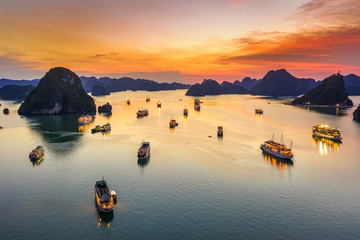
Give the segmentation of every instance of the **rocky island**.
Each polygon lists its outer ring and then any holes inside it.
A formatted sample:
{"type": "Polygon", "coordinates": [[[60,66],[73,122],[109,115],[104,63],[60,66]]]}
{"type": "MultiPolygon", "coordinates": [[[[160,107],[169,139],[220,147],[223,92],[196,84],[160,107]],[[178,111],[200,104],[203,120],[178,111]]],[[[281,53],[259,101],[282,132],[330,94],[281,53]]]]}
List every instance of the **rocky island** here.
{"type": "Polygon", "coordinates": [[[110,91],[104,86],[106,85],[101,84],[97,84],[92,87],[92,95],[95,96],[101,96],[110,95],[110,91]]]}
{"type": "Polygon", "coordinates": [[[306,105],[319,106],[342,107],[346,107],[353,106],[352,101],[348,97],[348,93],[345,92],[345,88],[343,76],[339,74],[335,74],[323,80],[321,84],[315,88],[311,90],[304,95],[298,98],[294,99],[291,103],[293,105],[306,105]]]}
{"type": "Polygon", "coordinates": [[[236,84],[224,81],[221,85],[216,81],[211,79],[204,79],[204,80],[201,84],[197,83],[197,84],[191,86],[188,90],[185,95],[190,96],[200,96],[211,95],[232,94],[249,94],[248,90],[241,86],[236,84]]]}
{"type": "Polygon", "coordinates": [[[308,78],[307,79],[301,78],[297,78],[292,75],[284,69],[280,69],[275,71],[273,70],[269,71],[263,78],[260,82],[250,89],[250,94],[255,95],[261,95],[278,97],[283,96],[297,96],[305,93],[311,89],[319,84],[314,79],[308,78]]]}
{"type": "Polygon", "coordinates": [[[73,72],[68,69],[61,67],[57,67],[49,70],[34,89],[29,94],[21,105],[18,111],[19,115],[47,115],[54,114],[77,113],[91,113],[96,112],[96,106],[93,98],[84,91],[80,78],[73,72]]]}
{"type": "Polygon", "coordinates": [[[360,104],[357,109],[353,112],[353,118],[354,120],[358,120],[359,122],[360,118],[360,104]]]}
{"type": "Polygon", "coordinates": [[[34,86],[30,85],[18,86],[20,85],[6,85],[0,89],[0,99],[7,100],[24,100],[29,93],[34,89],[34,86]]]}
{"type": "Polygon", "coordinates": [[[107,103],[103,105],[98,107],[98,112],[101,113],[111,113],[112,111],[112,106],[108,103],[107,103]]]}

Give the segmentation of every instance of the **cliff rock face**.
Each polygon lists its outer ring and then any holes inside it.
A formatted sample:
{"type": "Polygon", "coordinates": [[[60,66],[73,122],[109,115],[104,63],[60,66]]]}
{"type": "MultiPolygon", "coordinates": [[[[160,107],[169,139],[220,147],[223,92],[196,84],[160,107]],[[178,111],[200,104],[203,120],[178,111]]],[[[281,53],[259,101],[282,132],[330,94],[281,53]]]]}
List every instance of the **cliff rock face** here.
{"type": "Polygon", "coordinates": [[[103,105],[98,107],[98,112],[101,113],[111,113],[112,109],[112,106],[108,103],[107,103],[103,105]]]}
{"type": "Polygon", "coordinates": [[[211,95],[232,94],[248,94],[248,92],[244,87],[228,82],[225,81],[220,85],[217,81],[209,79],[204,79],[204,81],[200,84],[196,84],[190,87],[190,88],[186,93],[185,95],[190,96],[200,96],[211,95]]]}
{"type": "Polygon", "coordinates": [[[356,120],[360,120],[360,104],[357,109],[353,112],[353,119],[356,120]]]}
{"type": "Polygon", "coordinates": [[[345,87],[344,83],[343,76],[339,74],[333,75],[323,80],[321,84],[317,87],[311,90],[301,97],[297,98],[293,100],[292,104],[298,104],[321,105],[336,105],[338,104],[344,106],[351,106],[353,105],[352,101],[348,98],[348,94],[345,91],[345,87]]]}
{"type": "Polygon", "coordinates": [[[7,100],[24,100],[29,93],[34,89],[34,86],[30,85],[21,86],[15,85],[7,85],[0,89],[0,99],[7,100]]]}
{"type": "Polygon", "coordinates": [[[297,96],[303,94],[308,91],[313,87],[317,85],[314,79],[300,79],[293,76],[284,69],[274,71],[274,70],[268,72],[260,82],[249,90],[252,95],[257,95],[276,96],[274,97],[283,96],[297,96]]]}
{"type": "Polygon", "coordinates": [[[102,84],[97,84],[92,87],[92,95],[95,96],[99,96],[110,95],[110,91],[102,84]]]}
{"type": "Polygon", "coordinates": [[[85,92],[79,77],[73,72],[68,69],[60,67],[50,69],[40,81],[38,85],[29,94],[21,105],[18,111],[19,115],[48,115],[53,114],[76,113],[89,113],[96,112],[96,106],[93,98],[85,92]]]}

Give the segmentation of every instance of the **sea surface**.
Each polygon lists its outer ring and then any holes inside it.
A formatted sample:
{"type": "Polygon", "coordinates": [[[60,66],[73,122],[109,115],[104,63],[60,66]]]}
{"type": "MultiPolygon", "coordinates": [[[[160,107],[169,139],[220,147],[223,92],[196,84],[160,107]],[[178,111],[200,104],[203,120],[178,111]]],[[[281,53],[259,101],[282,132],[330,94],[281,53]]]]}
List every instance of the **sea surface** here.
{"type": "MultiPolygon", "coordinates": [[[[342,110],[301,108],[282,104],[287,99],[275,99],[246,95],[203,96],[200,112],[193,110],[194,97],[185,96],[185,90],[155,92],[131,91],[114,93],[109,96],[95,98],[98,105],[108,102],[114,106],[111,116],[97,114],[92,125],[79,128],[77,121],[78,115],[61,115],[34,117],[21,117],[16,113],[20,104],[1,100],[0,115],[0,174],[0,239],[203,239],[360,239],[360,123],[352,121],[352,113],[356,108],[342,110]],[[104,215],[97,210],[94,199],[94,183],[103,177],[119,197],[112,214],[104,215]],[[259,145],[273,136],[279,141],[283,133],[283,142],[289,146],[291,141],[295,156],[293,162],[281,161],[262,153],[259,145]],[[344,140],[340,143],[312,138],[312,127],[316,124],[324,124],[341,129],[344,140]],[[151,142],[151,155],[148,162],[138,162],[137,151],[142,140],[151,142]],[[28,157],[29,152],[39,144],[45,147],[45,159],[39,163],[31,162],[28,157]],[[91,127],[109,122],[113,128],[109,134],[91,133],[91,127]],[[149,110],[149,116],[141,119],[136,118],[136,112],[141,108],[149,110]],[[172,117],[180,124],[174,129],[169,129],[169,122],[172,117]],[[218,138],[216,134],[219,125],[224,127],[224,138],[218,138]],[[254,107],[263,107],[264,115],[255,115],[254,107]],[[185,119],[182,113],[185,106],[189,109],[189,116],[185,119]],[[2,109],[9,106],[10,115],[3,115],[2,109]],[[162,108],[157,108],[156,103],[161,100],[162,108]],[[152,98],[149,103],[144,102],[147,97],[152,98]],[[131,102],[130,107],[125,103],[128,98],[131,102]]],[[[360,102],[360,97],[351,97],[357,107],[360,102]]]]}

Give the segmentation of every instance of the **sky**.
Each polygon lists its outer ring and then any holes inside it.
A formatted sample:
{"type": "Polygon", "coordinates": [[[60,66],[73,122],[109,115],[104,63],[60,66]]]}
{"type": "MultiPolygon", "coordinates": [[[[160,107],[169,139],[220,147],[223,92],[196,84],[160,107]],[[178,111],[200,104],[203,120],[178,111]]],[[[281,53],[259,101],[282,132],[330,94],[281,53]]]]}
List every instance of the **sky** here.
{"type": "Polygon", "coordinates": [[[60,66],[67,67],[79,75],[92,76],[148,76],[155,80],[166,81],[180,81],[188,83],[200,82],[205,78],[210,78],[220,81],[232,81],[246,77],[261,78],[270,70],[284,68],[297,77],[310,77],[320,80],[339,71],[345,75],[351,73],[360,74],[360,0],[194,0],[190,1],[168,0],[60,0],[0,0],[0,78],[23,79],[41,78],[50,68],[60,66]]]}

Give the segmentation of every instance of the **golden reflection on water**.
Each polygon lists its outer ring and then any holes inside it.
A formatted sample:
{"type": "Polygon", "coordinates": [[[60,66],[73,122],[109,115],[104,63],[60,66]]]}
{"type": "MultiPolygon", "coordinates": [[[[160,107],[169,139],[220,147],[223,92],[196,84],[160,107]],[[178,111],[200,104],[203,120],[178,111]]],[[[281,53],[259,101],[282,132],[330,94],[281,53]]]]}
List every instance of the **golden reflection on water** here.
{"type": "Polygon", "coordinates": [[[80,131],[78,132],[83,132],[90,128],[91,124],[91,121],[90,123],[83,125],[79,125],[78,130],[80,131]]]}
{"type": "Polygon", "coordinates": [[[273,166],[274,167],[279,168],[277,169],[282,170],[291,169],[293,166],[293,161],[291,160],[283,160],[270,155],[265,153],[263,153],[264,159],[265,162],[273,166]]]}
{"type": "Polygon", "coordinates": [[[313,143],[319,150],[320,155],[326,155],[330,152],[329,151],[339,152],[341,142],[337,141],[334,141],[327,139],[315,137],[313,135],[312,140],[313,143]]]}

